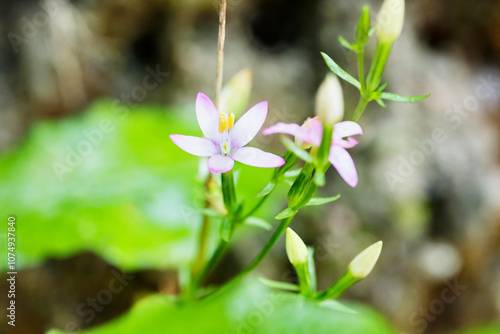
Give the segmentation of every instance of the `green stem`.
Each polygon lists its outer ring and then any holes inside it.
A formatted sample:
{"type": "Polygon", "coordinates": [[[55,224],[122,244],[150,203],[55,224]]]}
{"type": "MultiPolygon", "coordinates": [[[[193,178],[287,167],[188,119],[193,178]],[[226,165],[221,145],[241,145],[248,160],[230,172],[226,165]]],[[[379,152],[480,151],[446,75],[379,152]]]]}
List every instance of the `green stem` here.
{"type": "Polygon", "coordinates": [[[233,280],[239,280],[245,276],[254,269],[256,268],[269,252],[275,244],[279,238],[285,231],[291,222],[295,214],[282,220],[280,224],[271,237],[262,250],[246,268],[236,276],[233,280]]]}
{"type": "Polygon", "coordinates": [[[320,294],[319,293],[318,299],[321,300],[339,297],[344,291],[357,281],[359,280],[359,279],[353,276],[350,272],[347,272],[339,279],[327,290],[320,294]]]}
{"type": "Polygon", "coordinates": [[[227,172],[222,174],[221,175],[221,185],[224,203],[228,212],[230,216],[233,214],[237,204],[236,197],[233,174],[231,170],[227,172]]]}
{"type": "Polygon", "coordinates": [[[285,231],[291,222],[295,214],[282,220],[280,224],[266,244],[259,254],[258,254],[246,268],[224,285],[214,292],[216,293],[220,293],[224,291],[229,287],[236,283],[242,279],[248,274],[255,269],[266,256],[277,242],[279,238],[285,231]]]}
{"type": "Polygon", "coordinates": [[[211,258],[206,264],[200,274],[195,280],[193,284],[194,291],[201,286],[206,278],[217,265],[223,256],[227,248],[228,244],[229,243],[221,238],[211,258]]]}
{"type": "Polygon", "coordinates": [[[369,101],[368,97],[365,95],[361,95],[360,99],[356,108],[351,119],[351,121],[358,122],[358,121],[365,109],[369,101]]]}
{"type": "Polygon", "coordinates": [[[253,215],[261,206],[267,199],[272,192],[271,190],[271,192],[260,198],[256,205],[245,214],[241,217],[240,221],[244,221],[247,218],[253,215]]]}

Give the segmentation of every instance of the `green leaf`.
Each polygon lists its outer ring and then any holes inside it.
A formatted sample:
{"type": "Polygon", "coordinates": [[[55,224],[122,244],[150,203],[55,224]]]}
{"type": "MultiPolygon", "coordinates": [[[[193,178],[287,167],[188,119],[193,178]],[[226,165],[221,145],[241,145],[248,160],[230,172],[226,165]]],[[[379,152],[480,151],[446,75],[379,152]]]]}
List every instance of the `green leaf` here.
{"type": "Polygon", "coordinates": [[[292,141],[288,138],[282,135],[281,140],[282,142],[287,149],[291,151],[297,156],[301,159],[307,162],[311,162],[314,160],[313,159],[308,152],[299,147],[292,141]]]}
{"type": "Polygon", "coordinates": [[[388,82],[386,82],[380,86],[379,85],[379,89],[378,87],[376,91],[378,93],[380,93],[384,91],[388,84],[388,82]]]}
{"type": "Polygon", "coordinates": [[[336,300],[325,300],[320,303],[321,306],[329,309],[341,312],[352,314],[358,314],[358,312],[344,305],[340,302],[336,300]]]}
{"type": "Polygon", "coordinates": [[[356,30],[356,43],[358,47],[363,48],[365,45],[368,39],[370,30],[370,16],[369,7],[365,5],[362,10],[358,23],[356,30]]]}
{"type": "Polygon", "coordinates": [[[266,221],[262,219],[257,217],[251,216],[246,219],[244,223],[247,225],[253,226],[261,228],[265,230],[271,230],[273,226],[269,223],[266,221]]]}
{"type": "Polygon", "coordinates": [[[339,34],[338,39],[340,44],[346,48],[353,51],[356,51],[356,48],[342,36],[340,35],[339,34]]]}
{"type": "Polygon", "coordinates": [[[272,192],[275,188],[276,187],[276,183],[272,182],[268,182],[261,191],[256,195],[254,196],[257,198],[263,197],[267,195],[272,192]]]}
{"type": "MultiPolygon", "coordinates": [[[[317,334],[345,333],[354,334],[396,334],[396,331],[381,314],[372,308],[359,303],[345,303],[346,307],[358,313],[353,314],[340,307],[334,308],[331,303],[322,304],[294,293],[272,290],[256,280],[249,280],[248,283],[237,285],[215,298],[209,298],[200,303],[186,303],[174,304],[162,294],[150,295],[140,299],[128,312],[103,324],[84,330],[85,334],[160,333],[233,333],[238,332],[268,334],[277,334],[281,333],[294,334],[312,333],[317,334]]],[[[64,332],[56,329],[51,334],[59,334],[64,332]]]]}
{"type": "Polygon", "coordinates": [[[294,210],[290,208],[287,208],[282,211],[276,216],[275,217],[276,220],[279,220],[287,218],[296,214],[297,210],[294,210]]]}
{"type": "Polygon", "coordinates": [[[196,208],[195,210],[201,214],[204,215],[215,218],[220,218],[224,217],[224,214],[214,209],[208,208],[196,208]]]}
{"type": "Polygon", "coordinates": [[[383,108],[387,108],[387,106],[380,98],[376,98],[375,101],[383,108]]]}
{"type": "Polygon", "coordinates": [[[338,65],[327,55],[325,53],[321,52],[321,54],[324,58],[325,62],[332,72],[341,78],[355,86],[356,88],[360,89],[361,87],[359,81],[355,79],[355,78],[345,71],[338,65]]]}
{"type": "Polygon", "coordinates": [[[380,94],[380,98],[392,101],[399,102],[408,103],[412,103],[424,100],[430,96],[430,94],[418,96],[411,96],[411,97],[395,94],[393,93],[383,92],[380,94]]]}
{"type": "Polygon", "coordinates": [[[290,283],[271,280],[261,277],[259,277],[258,280],[266,286],[275,289],[290,291],[299,291],[299,286],[295,284],[290,283]]]}
{"type": "Polygon", "coordinates": [[[323,197],[325,198],[319,197],[315,197],[310,200],[306,206],[315,206],[324,204],[329,203],[335,201],[340,198],[341,195],[339,193],[338,195],[331,197],[323,197]]]}

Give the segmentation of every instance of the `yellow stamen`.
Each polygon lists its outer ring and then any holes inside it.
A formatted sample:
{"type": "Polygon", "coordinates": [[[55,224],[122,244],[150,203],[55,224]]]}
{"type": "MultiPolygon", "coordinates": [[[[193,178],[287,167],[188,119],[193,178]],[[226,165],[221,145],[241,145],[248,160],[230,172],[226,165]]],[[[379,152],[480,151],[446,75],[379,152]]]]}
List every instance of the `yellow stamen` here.
{"type": "Polygon", "coordinates": [[[228,127],[227,114],[221,113],[219,119],[219,133],[222,133],[227,130],[228,127]]]}
{"type": "Polygon", "coordinates": [[[235,117],[233,113],[231,113],[228,118],[228,126],[230,130],[233,128],[235,117]]]}

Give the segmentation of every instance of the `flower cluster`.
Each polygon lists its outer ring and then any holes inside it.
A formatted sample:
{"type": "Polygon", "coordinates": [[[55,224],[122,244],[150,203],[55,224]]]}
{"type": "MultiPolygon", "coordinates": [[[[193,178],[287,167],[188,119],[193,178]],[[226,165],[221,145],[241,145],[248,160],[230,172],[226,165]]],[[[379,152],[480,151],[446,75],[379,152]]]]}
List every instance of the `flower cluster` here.
{"type": "MultiPolygon", "coordinates": [[[[234,167],[234,160],[254,167],[273,168],[282,166],[285,162],[283,158],[256,148],[246,146],[258,133],[265,121],[268,110],[268,105],[267,101],[260,102],[245,113],[235,124],[235,114],[220,113],[206,95],[199,93],[196,100],[196,113],[199,125],[205,138],[174,134],[170,136],[171,140],[183,150],[193,155],[209,157],[208,162],[208,168],[213,173],[226,173],[234,167]]],[[[341,88],[335,76],[328,75],[318,92],[316,107],[317,116],[306,120],[302,126],[294,123],[289,124],[280,122],[264,130],[262,134],[267,135],[279,133],[294,135],[298,146],[304,149],[319,147],[322,141],[324,127],[333,125],[333,132],[329,153],[329,160],[339,174],[350,186],[355,187],[358,182],[358,175],[353,161],[346,149],[353,147],[359,142],[351,136],[364,134],[361,128],[357,123],[351,121],[335,122],[343,117],[343,101],[341,88]]]]}

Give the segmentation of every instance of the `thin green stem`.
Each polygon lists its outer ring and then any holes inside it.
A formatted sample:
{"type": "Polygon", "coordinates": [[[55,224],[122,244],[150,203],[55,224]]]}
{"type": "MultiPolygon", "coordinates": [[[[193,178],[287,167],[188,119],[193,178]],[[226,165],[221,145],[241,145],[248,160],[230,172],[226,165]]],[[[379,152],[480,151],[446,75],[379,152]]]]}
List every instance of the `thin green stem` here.
{"type": "Polygon", "coordinates": [[[264,247],[261,251],[248,266],[235,277],[229,283],[240,280],[257,267],[260,263],[270,251],[284,232],[291,222],[295,214],[282,220],[280,224],[273,234],[264,247]]]}
{"type": "Polygon", "coordinates": [[[343,276],[338,279],[329,289],[318,295],[318,299],[321,300],[339,297],[343,292],[353,284],[359,280],[359,279],[353,276],[350,272],[346,272],[343,276]]]}
{"type": "Polygon", "coordinates": [[[360,99],[356,108],[351,119],[351,121],[355,122],[359,122],[358,121],[365,109],[369,101],[368,97],[365,95],[361,95],[360,99]]]}
{"type": "Polygon", "coordinates": [[[201,286],[206,278],[212,271],[217,265],[222,258],[227,248],[228,244],[229,243],[221,238],[211,258],[205,265],[199,276],[194,280],[193,286],[194,290],[195,290],[201,286]]]}
{"type": "Polygon", "coordinates": [[[240,218],[241,221],[243,221],[247,218],[253,215],[262,205],[267,199],[272,192],[271,190],[271,192],[260,198],[256,205],[240,218]]]}
{"type": "MultiPolygon", "coordinates": [[[[217,57],[215,91],[215,105],[217,109],[219,102],[222,88],[223,74],[224,47],[225,39],[226,17],[227,0],[220,0],[219,24],[217,57]]],[[[198,240],[198,253],[191,269],[191,277],[196,281],[206,256],[207,243],[209,232],[209,216],[203,215],[202,223],[198,240]]],[[[208,191],[209,186],[212,181],[212,176],[210,173],[204,185],[205,191],[208,191]]],[[[194,292],[192,284],[191,283],[186,294],[189,295],[194,292]]],[[[209,200],[205,198],[205,208],[209,208],[210,204],[209,200]]]]}
{"type": "Polygon", "coordinates": [[[232,219],[237,204],[235,188],[233,174],[231,169],[230,171],[221,174],[221,184],[223,199],[225,205],[229,215],[232,219]]]}

